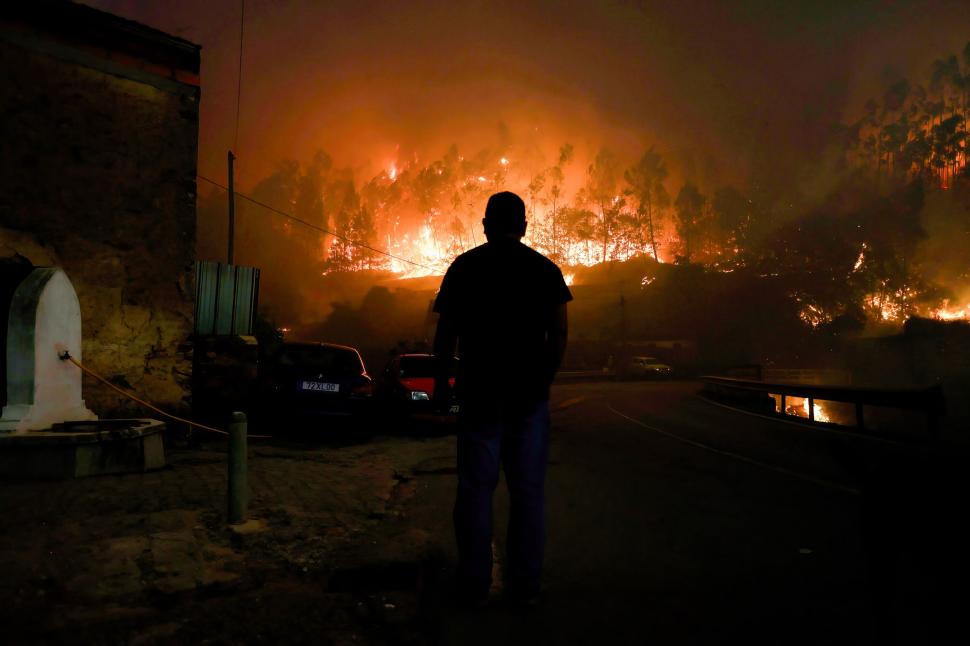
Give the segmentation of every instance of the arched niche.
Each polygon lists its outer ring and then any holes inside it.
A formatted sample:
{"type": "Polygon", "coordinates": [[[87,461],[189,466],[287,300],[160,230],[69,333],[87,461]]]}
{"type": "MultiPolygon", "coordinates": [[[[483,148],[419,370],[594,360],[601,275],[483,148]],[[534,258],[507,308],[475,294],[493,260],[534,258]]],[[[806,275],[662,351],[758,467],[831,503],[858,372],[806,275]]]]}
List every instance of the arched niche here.
{"type": "Polygon", "coordinates": [[[79,301],[72,285],[66,274],[60,268],[35,268],[18,286],[11,301],[7,323],[6,364],[7,401],[0,418],[0,430],[23,432],[50,428],[54,423],[98,419],[85,405],[82,396],[81,373],[77,366],[58,357],[66,350],[75,358],[81,360],[81,321],[79,301]]]}

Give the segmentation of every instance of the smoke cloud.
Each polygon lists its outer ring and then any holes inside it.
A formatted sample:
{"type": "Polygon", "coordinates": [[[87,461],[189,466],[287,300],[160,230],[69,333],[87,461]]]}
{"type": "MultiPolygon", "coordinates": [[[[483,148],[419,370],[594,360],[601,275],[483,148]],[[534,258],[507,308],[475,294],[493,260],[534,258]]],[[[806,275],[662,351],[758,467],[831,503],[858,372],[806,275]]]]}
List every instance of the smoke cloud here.
{"type": "MultiPolygon", "coordinates": [[[[588,159],[604,144],[630,159],[654,143],[669,161],[672,183],[691,178],[703,186],[753,181],[788,191],[796,178],[802,191],[824,190],[828,181],[816,169],[825,152],[830,128],[894,78],[923,71],[934,58],[959,50],[965,41],[970,5],[956,1],[889,3],[872,0],[834,3],[745,1],[733,3],[679,2],[327,2],[250,0],[246,5],[238,184],[245,190],[270,173],[279,159],[308,160],[319,148],[368,177],[396,157],[437,158],[453,143],[468,151],[492,144],[503,127],[512,143],[552,155],[566,140],[576,146],[578,159],[588,159]]],[[[237,2],[93,0],[89,3],[203,44],[200,173],[223,177],[225,149],[233,147],[240,6],[237,2]]]]}

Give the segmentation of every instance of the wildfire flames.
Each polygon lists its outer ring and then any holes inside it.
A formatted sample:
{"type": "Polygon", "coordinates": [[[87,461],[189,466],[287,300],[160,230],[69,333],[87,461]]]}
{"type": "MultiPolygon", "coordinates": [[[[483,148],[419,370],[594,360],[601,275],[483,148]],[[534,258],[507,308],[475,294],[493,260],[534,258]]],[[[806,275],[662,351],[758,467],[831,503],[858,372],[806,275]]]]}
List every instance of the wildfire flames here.
{"type": "Polygon", "coordinates": [[[940,308],[932,312],[932,318],[945,321],[958,320],[970,320],[970,303],[961,309],[950,308],[948,300],[944,299],[943,304],[940,308]]]}
{"type": "MultiPolygon", "coordinates": [[[[424,221],[409,232],[400,217],[393,218],[384,237],[385,247],[393,257],[371,263],[395,273],[402,279],[443,274],[455,256],[483,242],[478,214],[474,210],[490,192],[510,187],[526,197],[529,225],[525,242],[563,265],[566,284],[573,285],[578,267],[589,267],[605,261],[623,261],[640,256],[652,256],[660,262],[666,261],[659,248],[678,249],[684,244],[668,221],[666,228],[656,217],[655,247],[648,242],[630,235],[604,235],[609,220],[630,219],[632,210],[623,194],[614,194],[598,206],[577,177],[567,181],[561,167],[552,168],[560,182],[550,191],[543,192],[543,180],[514,174],[515,165],[509,157],[501,156],[493,164],[492,171],[480,174],[480,168],[457,181],[458,191],[451,199],[451,208],[431,207],[419,217],[424,221]],[[562,186],[568,183],[578,187],[576,203],[567,206],[562,186]]],[[[865,294],[861,306],[873,320],[897,324],[914,315],[946,321],[970,319],[970,303],[962,307],[951,305],[950,299],[942,299],[934,306],[925,305],[919,291],[910,287],[892,289],[885,287],[865,294]]],[[[419,169],[416,161],[409,164],[388,163],[382,177],[382,188],[390,194],[414,175],[440,177],[451,171],[433,165],[419,169]]],[[[806,325],[815,328],[831,323],[836,316],[819,305],[807,302],[801,305],[799,316],[806,325]]],[[[730,259],[739,255],[741,250],[729,241],[723,250],[715,247],[708,257],[716,259],[709,266],[722,273],[731,273],[736,267],[730,259]]],[[[863,241],[849,273],[855,275],[866,270],[870,246],[863,241]]],[[[824,422],[825,414],[817,403],[816,418],[824,422]]],[[[654,280],[645,276],[642,283],[645,288],[654,280]]],[[[408,184],[401,192],[415,191],[413,184],[408,184]]],[[[331,246],[331,259],[341,251],[331,246]]]]}
{"type": "Polygon", "coordinates": [[[884,321],[898,321],[914,311],[913,301],[917,298],[918,293],[909,287],[888,292],[878,292],[867,295],[864,300],[866,308],[880,319],[884,321]]]}
{"type": "MultiPolygon", "coordinates": [[[[422,225],[414,237],[406,233],[396,241],[387,236],[387,248],[397,257],[389,259],[389,269],[393,272],[399,274],[401,278],[408,278],[432,275],[443,275],[453,258],[444,252],[441,246],[436,240],[432,228],[428,225],[422,225]],[[411,262],[399,259],[404,257],[411,262]]],[[[450,241],[449,248],[454,242],[450,241]]]]}
{"type": "MultiPolygon", "coordinates": [[[[820,422],[829,422],[830,420],[823,410],[822,405],[813,401],[812,404],[812,412],[814,416],[814,420],[820,422]]],[[[809,403],[809,399],[805,398],[803,401],[802,409],[806,417],[810,415],[809,403]]]]}
{"type": "MultiPolygon", "coordinates": [[[[880,292],[868,294],[863,301],[864,309],[877,320],[888,323],[900,323],[910,316],[916,316],[943,321],[970,320],[970,302],[962,307],[950,305],[949,299],[943,299],[937,307],[916,305],[918,293],[910,288],[891,292],[880,292]]],[[[802,307],[798,314],[802,321],[813,328],[833,322],[832,314],[815,305],[810,304],[802,307]]]]}
{"type": "Polygon", "coordinates": [[[810,304],[805,306],[800,310],[799,315],[802,321],[814,328],[826,323],[830,323],[833,319],[832,315],[824,311],[817,306],[810,304]]]}
{"type": "MultiPolygon", "coordinates": [[[[671,252],[689,247],[682,235],[692,235],[680,211],[662,216],[659,208],[645,221],[643,196],[637,203],[616,172],[610,181],[594,180],[596,162],[588,166],[585,180],[582,172],[567,173],[571,152],[563,153],[557,165],[538,172],[520,170],[511,156],[497,155],[489,162],[478,155],[474,164],[452,150],[445,159],[422,165],[416,160],[387,162],[382,174],[364,188],[370,191],[375,229],[384,229],[383,246],[392,257],[373,257],[354,266],[351,247],[333,245],[327,250],[332,264],[354,268],[382,268],[405,278],[442,275],[455,256],[483,242],[480,219],[481,204],[491,192],[511,189],[521,194],[526,202],[529,225],[525,242],[562,265],[567,284],[573,285],[579,268],[593,266],[606,261],[623,261],[640,256],[654,257],[658,262],[667,262],[671,252]],[[573,188],[573,200],[567,200],[567,186],[573,188]],[[596,181],[604,184],[597,192],[596,181]]],[[[897,324],[914,315],[948,321],[970,319],[970,304],[960,307],[943,298],[929,305],[917,288],[891,287],[885,281],[876,289],[864,294],[860,305],[871,320],[897,324]]],[[[719,273],[731,273],[739,267],[742,250],[737,235],[722,235],[722,241],[705,244],[702,262],[719,273]]],[[[814,329],[831,323],[839,313],[796,295],[801,321],[814,329]]],[[[862,277],[878,262],[869,259],[873,249],[863,241],[847,275],[862,277]]],[[[644,288],[653,280],[644,277],[644,288]]]]}
{"type": "MultiPolygon", "coordinates": [[[[661,262],[668,260],[660,249],[681,249],[685,245],[679,234],[684,232],[668,214],[666,222],[654,213],[652,243],[644,235],[642,222],[638,231],[623,230],[619,223],[633,221],[638,213],[628,190],[622,191],[620,181],[610,184],[615,193],[593,198],[589,180],[584,186],[581,174],[568,177],[564,170],[565,162],[537,174],[518,173],[513,159],[504,155],[492,158],[491,164],[468,165],[463,156],[453,155],[450,163],[434,162],[423,167],[415,160],[406,163],[388,162],[381,176],[367,185],[377,197],[374,201],[375,228],[384,228],[383,246],[392,257],[371,257],[362,268],[383,268],[403,278],[442,275],[457,255],[484,242],[478,210],[489,193],[510,188],[525,197],[529,225],[524,242],[560,263],[567,283],[573,285],[580,267],[590,267],[606,261],[623,261],[640,256],[650,256],[661,262]],[[567,202],[565,186],[577,186],[573,202],[567,202]],[[455,177],[456,169],[468,167],[466,175],[455,177]]],[[[914,315],[946,321],[970,319],[970,303],[959,307],[945,298],[930,306],[913,287],[890,288],[887,284],[864,295],[860,307],[872,320],[897,324],[914,315]]],[[[737,268],[742,249],[728,237],[720,246],[709,243],[706,252],[707,265],[720,273],[731,273],[737,268]]],[[[801,320],[813,329],[832,323],[837,313],[796,295],[801,320]]],[[[871,265],[869,243],[862,242],[848,276],[862,276],[871,265]]],[[[338,265],[352,264],[352,248],[333,245],[328,250],[330,261],[338,265]]],[[[821,406],[816,404],[816,420],[828,420],[821,406]]],[[[654,279],[645,276],[641,285],[647,287],[654,279]]]]}
{"type": "MultiPolygon", "coordinates": [[[[809,398],[803,398],[790,396],[785,398],[785,405],[784,414],[796,417],[807,419],[811,418],[818,422],[827,423],[831,423],[834,421],[827,412],[824,405],[813,399],[811,411],[814,416],[810,416],[809,398]]],[[[774,394],[770,396],[775,399],[775,412],[781,413],[781,395],[774,394]]]]}
{"type": "Polygon", "coordinates": [[[326,251],[329,263],[354,269],[381,268],[408,278],[443,274],[455,256],[483,242],[480,220],[481,204],[488,195],[499,190],[514,190],[526,199],[528,226],[525,242],[556,261],[566,269],[567,283],[575,279],[573,268],[595,265],[605,261],[624,261],[642,255],[650,255],[662,261],[659,244],[675,246],[678,238],[670,231],[662,231],[658,220],[653,244],[639,236],[622,233],[619,221],[629,215],[629,204],[621,193],[598,197],[589,187],[581,187],[581,173],[566,168],[572,156],[572,148],[567,146],[560,153],[559,164],[539,171],[519,172],[512,158],[503,155],[494,160],[490,167],[452,152],[448,158],[423,166],[415,159],[403,164],[396,161],[387,163],[382,173],[365,187],[373,201],[374,228],[383,229],[383,246],[390,256],[368,258],[365,263],[355,262],[352,246],[333,244],[326,251]],[[580,186],[572,203],[566,203],[566,187],[580,186]],[[468,171],[464,176],[456,175],[466,166],[468,171]]]}
{"type": "Polygon", "coordinates": [[[970,302],[962,308],[951,307],[949,299],[943,299],[938,307],[919,307],[913,303],[918,295],[916,291],[911,289],[905,289],[887,293],[877,293],[866,296],[865,305],[883,321],[892,322],[899,322],[912,315],[944,321],[963,320],[970,320],[970,302]]]}

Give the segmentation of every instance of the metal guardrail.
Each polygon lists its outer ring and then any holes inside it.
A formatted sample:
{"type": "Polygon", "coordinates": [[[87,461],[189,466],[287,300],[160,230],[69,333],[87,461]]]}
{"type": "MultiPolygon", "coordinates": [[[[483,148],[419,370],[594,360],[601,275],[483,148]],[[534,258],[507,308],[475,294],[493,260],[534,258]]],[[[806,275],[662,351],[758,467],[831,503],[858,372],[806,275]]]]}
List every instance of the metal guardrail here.
{"type": "Polygon", "coordinates": [[[936,385],[927,388],[901,389],[883,389],[863,387],[778,383],[725,377],[705,376],[700,378],[704,386],[704,393],[714,399],[735,403],[753,405],[756,409],[770,406],[771,411],[775,411],[775,401],[768,394],[776,394],[781,396],[780,411],[786,411],[786,397],[793,396],[808,400],[808,420],[814,422],[815,400],[849,403],[855,405],[856,429],[865,431],[864,406],[870,406],[918,411],[926,415],[927,428],[931,437],[935,437],[938,431],[939,419],[945,412],[945,402],[942,386],[936,385]]]}
{"type": "Polygon", "coordinates": [[[832,369],[816,369],[764,368],[758,377],[767,382],[793,384],[804,384],[838,386],[851,385],[851,374],[848,370],[832,369]]]}

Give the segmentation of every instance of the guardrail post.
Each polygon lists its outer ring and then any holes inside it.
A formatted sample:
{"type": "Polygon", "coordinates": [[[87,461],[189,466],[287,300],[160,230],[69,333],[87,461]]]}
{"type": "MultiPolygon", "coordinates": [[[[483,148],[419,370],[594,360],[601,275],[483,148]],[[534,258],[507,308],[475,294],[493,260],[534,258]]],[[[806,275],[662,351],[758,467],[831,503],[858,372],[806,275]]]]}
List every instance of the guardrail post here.
{"type": "Polygon", "coordinates": [[[808,417],[810,421],[814,421],[815,417],[814,410],[814,399],[810,397],[808,399],[808,417]]]}
{"type": "Polygon", "coordinates": [[[246,415],[241,412],[233,412],[229,429],[228,472],[228,523],[235,524],[245,522],[247,518],[248,505],[247,446],[248,423],[246,415]]]}

